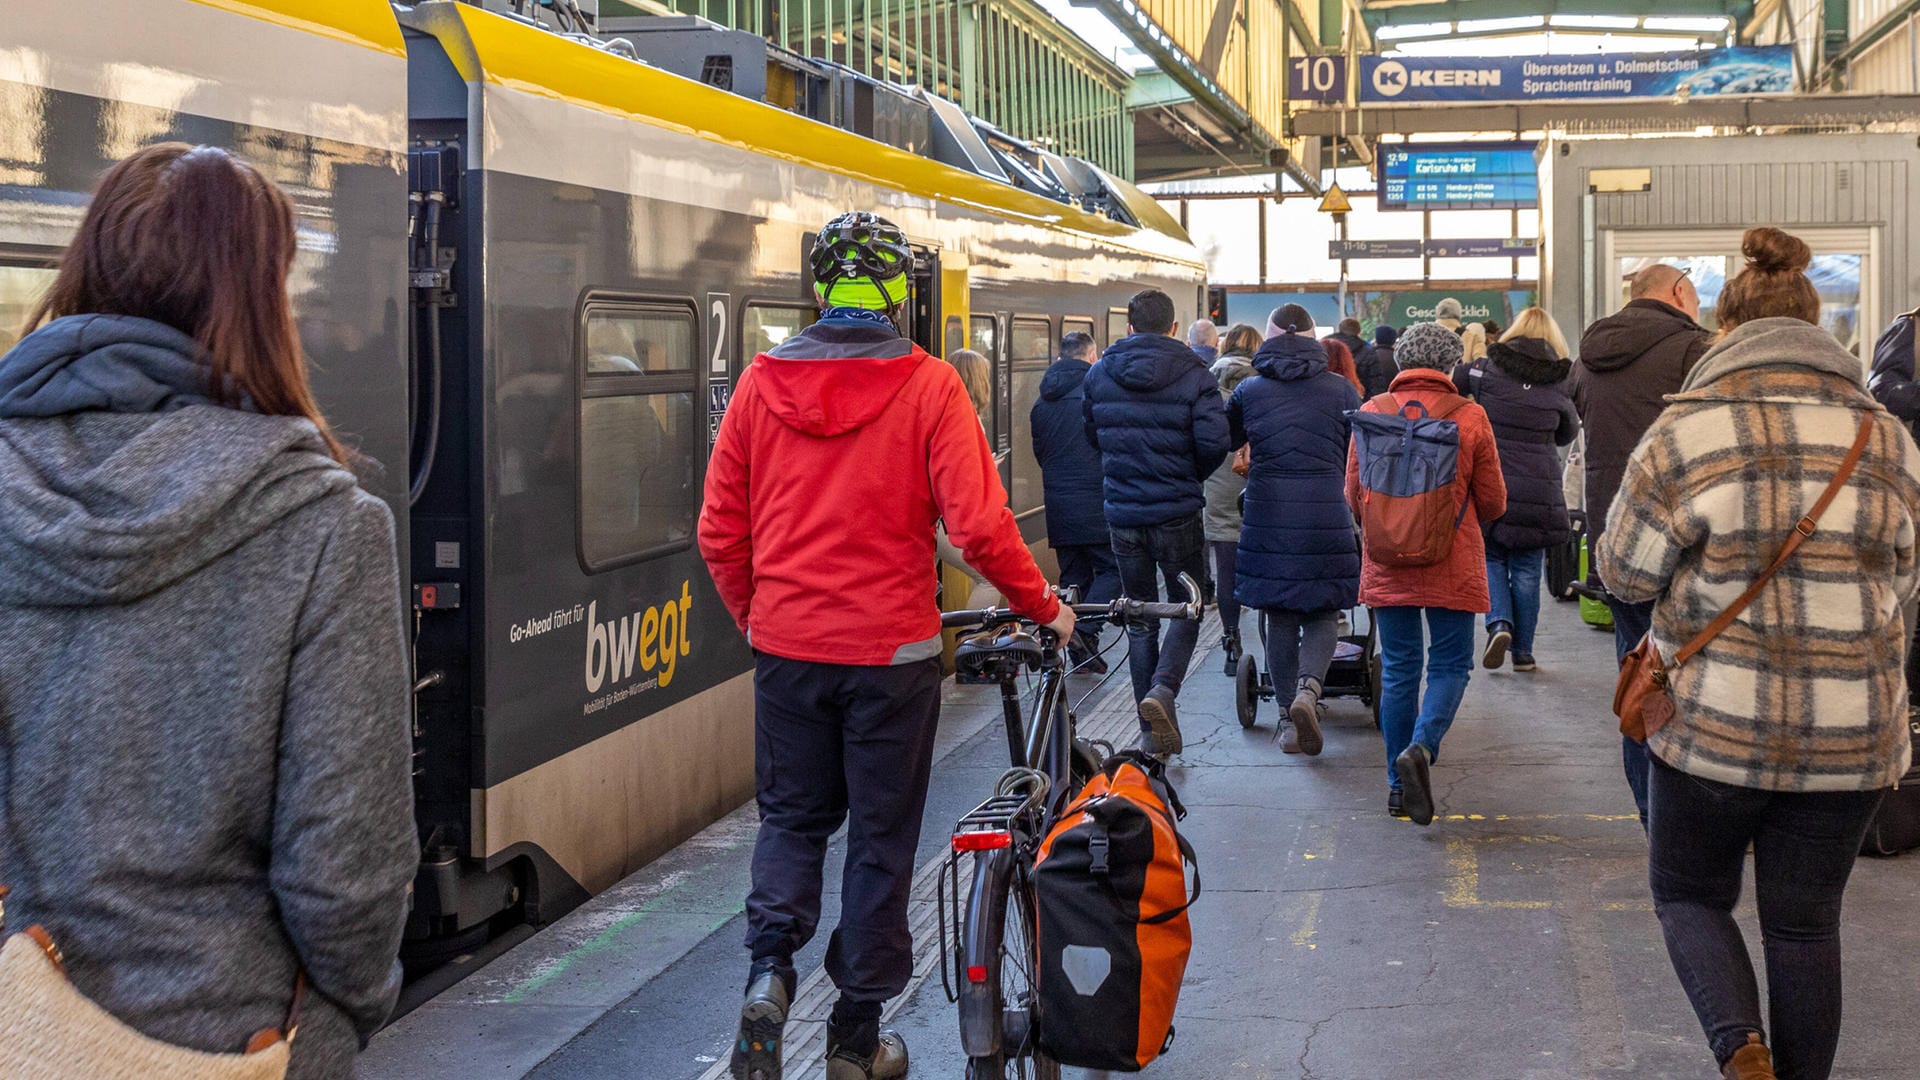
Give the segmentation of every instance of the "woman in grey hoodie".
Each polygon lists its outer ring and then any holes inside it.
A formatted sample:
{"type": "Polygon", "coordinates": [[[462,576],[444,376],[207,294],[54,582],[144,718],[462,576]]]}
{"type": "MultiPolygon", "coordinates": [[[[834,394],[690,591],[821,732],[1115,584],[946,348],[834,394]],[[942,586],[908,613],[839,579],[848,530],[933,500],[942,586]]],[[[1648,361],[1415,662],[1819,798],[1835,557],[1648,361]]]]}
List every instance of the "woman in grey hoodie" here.
{"type": "Polygon", "coordinates": [[[346,1077],[358,1049],[390,1012],[400,982],[396,956],[418,847],[411,812],[407,686],[392,519],[386,505],[360,489],[310,395],[285,287],[295,248],[291,202],[268,179],[219,149],[170,144],[147,148],[108,171],[28,335],[0,361],[0,879],[12,888],[6,912],[12,931],[42,924],[62,949],[77,989],[140,1032],[185,1048],[237,1053],[254,1032],[284,1025],[301,970],[307,983],[289,1076],[346,1077]]]}
{"type": "MultiPolygon", "coordinates": [[[[1203,516],[1204,536],[1211,554],[1223,630],[1226,675],[1234,675],[1241,651],[1239,638],[1240,606],[1234,598],[1236,552],[1242,525],[1241,495],[1247,483],[1244,477],[1234,472],[1232,455],[1203,482],[1205,505],[1203,516]]],[[[1224,398],[1229,397],[1240,382],[1256,373],[1251,360],[1263,341],[1259,331],[1248,324],[1236,324],[1222,340],[1220,357],[1210,366],[1224,398]]]]}

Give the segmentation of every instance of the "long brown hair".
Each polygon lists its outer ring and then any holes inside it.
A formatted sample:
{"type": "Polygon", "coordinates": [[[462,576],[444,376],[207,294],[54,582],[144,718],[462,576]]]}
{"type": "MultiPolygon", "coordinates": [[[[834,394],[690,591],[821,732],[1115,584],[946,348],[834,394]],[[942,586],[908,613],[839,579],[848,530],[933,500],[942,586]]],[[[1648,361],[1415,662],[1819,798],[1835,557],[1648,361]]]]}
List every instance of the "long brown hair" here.
{"type": "Polygon", "coordinates": [[[1818,326],[1821,304],[1817,289],[1806,274],[1813,253],[1804,241],[1776,228],[1760,227],[1747,230],[1742,239],[1742,252],[1747,260],[1747,266],[1726,283],[1717,304],[1717,317],[1723,332],[1751,320],[1769,317],[1792,317],[1818,326]]]}
{"type": "Polygon", "coordinates": [[[208,396],[226,407],[249,407],[263,414],[306,418],[314,424],[335,460],[346,463],[352,455],[335,436],[313,398],[291,310],[287,281],[296,249],[293,207],[285,193],[248,163],[220,148],[163,142],[146,148],[112,166],[100,180],[89,208],[47,294],[28,321],[29,328],[72,314],[112,314],[145,318],[174,327],[198,341],[208,368],[208,396]]]}
{"type": "Polygon", "coordinates": [[[1223,355],[1239,355],[1252,357],[1264,342],[1260,330],[1250,325],[1242,323],[1233,326],[1225,335],[1222,342],[1221,351],[1223,355]]]}

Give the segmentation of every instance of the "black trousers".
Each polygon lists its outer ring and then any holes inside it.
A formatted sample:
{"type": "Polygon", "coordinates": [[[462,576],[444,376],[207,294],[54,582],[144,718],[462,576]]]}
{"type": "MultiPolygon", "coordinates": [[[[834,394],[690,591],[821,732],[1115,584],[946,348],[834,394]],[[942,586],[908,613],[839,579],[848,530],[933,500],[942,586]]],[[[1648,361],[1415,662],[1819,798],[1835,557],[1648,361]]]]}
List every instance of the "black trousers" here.
{"type": "Polygon", "coordinates": [[[794,660],[757,653],[755,675],[755,761],[760,827],[753,856],[747,944],[755,961],[792,976],[792,955],[812,938],[820,920],[824,861],[830,837],[844,821],[849,824],[840,921],[829,942],[825,969],[846,1001],[882,1002],[902,992],[911,974],[913,950],[906,913],[929,781],[942,675],[938,658],[893,666],[847,666],[794,660]]]}
{"type": "Polygon", "coordinates": [[[1670,958],[1720,1064],[1746,1042],[1747,1033],[1768,1031],[1776,1071],[1781,1080],[1826,1080],[1830,1075],[1840,1030],[1842,977],[1840,932],[1843,892],[1882,791],[1783,793],[1738,787],[1682,773],[1654,757],[1650,766],[1650,884],[1670,958]],[[1741,892],[1742,873],[1749,843],[1753,849],[1757,904],[1768,977],[1768,1016],[1764,1027],[1757,981],[1743,935],[1732,914],[1741,892]]]}
{"type": "MultiPolygon", "coordinates": [[[[1058,586],[1078,586],[1081,603],[1106,603],[1120,596],[1120,578],[1111,545],[1060,545],[1053,548],[1059,568],[1058,586]]],[[[1099,647],[1100,627],[1075,630],[1075,649],[1083,655],[1075,658],[1076,663],[1088,653],[1097,652],[1099,647]]]]}

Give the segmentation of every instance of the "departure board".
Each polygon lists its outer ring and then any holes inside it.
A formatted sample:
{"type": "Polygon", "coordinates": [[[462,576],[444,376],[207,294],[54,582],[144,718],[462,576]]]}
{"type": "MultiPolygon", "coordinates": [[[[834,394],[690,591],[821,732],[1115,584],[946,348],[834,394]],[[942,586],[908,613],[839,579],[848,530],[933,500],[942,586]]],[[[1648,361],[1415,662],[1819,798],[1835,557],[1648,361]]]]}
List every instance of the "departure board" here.
{"type": "Polygon", "coordinates": [[[1455,144],[1383,144],[1378,149],[1378,205],[1381,210],[1528,209],[1538,207],[1538,177],[1532,142],[1492,142],[1455,144]]]}

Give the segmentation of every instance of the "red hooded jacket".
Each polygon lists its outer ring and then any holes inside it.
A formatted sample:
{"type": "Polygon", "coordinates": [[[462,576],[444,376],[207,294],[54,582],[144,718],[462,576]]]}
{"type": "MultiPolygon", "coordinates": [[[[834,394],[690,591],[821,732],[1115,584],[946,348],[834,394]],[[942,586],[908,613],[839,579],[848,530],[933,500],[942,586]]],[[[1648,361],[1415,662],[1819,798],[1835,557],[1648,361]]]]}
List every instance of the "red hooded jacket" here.
{"type": "MultiPolygon", "coordinates": [[[[1488,612],[1490,600],[1481,521],[1491,521],[1506,513],[1506,491],[1491,423],[1481,406],[1470,401],[1450,414],[1458,428],[1460,442],[1453,497],[1465,506],[1447,559],[1437,565],[1412,567],[1384,566],[1366,557],[1363,543],[1360,600],[1371,607],[1394,606],[1432,607],[1477,613],[1488,612]]],[[[1418,399],[1426,408],[1457,391],[1448,375],[1433,368],[1408,368],[1394,377],[1389,391],[1402,402],[1418,399]]],[[[1349,448],[1346,487],[1348,503],[1357,515],[1360,511],[1359,453],[1349,448]]],[[[1382,412],[1369,401],[1361,407],[1367,412],[1382,412]]]]}
{"type": "Polygon", "coordinates": [[[949,538],[1019,613],[1043,622],[1055,617],[1059,606],[1017,528],[979,420],[956,371],[883,325],[826,318],[756,359],[741,379],[720,427],[707,474],[697,537],[720,595],[755,650],[791,659],[864,666],[899,664],[939,655],[941,644],[936,588],[934,525],[943,518],[949,538]]]}

